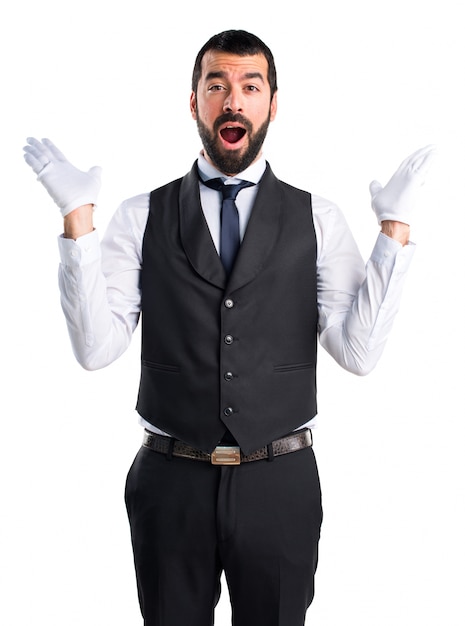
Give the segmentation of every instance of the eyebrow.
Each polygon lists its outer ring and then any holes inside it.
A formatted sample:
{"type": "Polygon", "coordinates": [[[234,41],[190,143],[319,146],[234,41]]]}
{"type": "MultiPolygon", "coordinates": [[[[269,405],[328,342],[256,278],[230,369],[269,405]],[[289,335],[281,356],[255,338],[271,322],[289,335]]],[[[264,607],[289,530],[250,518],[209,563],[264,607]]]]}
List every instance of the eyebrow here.
{"type": "MultiPolygon", "coordinates": [[[[213,79],[222,78],[226,78],[227,76],[226,72],[220,71],[210,71],[206,76],[206,81],[213,79]]],[[[241,77],[244,79],[252,79],[259,78],[263,83],[265,82],[263,76],[261,72],[247,72],[241,77]]]]}

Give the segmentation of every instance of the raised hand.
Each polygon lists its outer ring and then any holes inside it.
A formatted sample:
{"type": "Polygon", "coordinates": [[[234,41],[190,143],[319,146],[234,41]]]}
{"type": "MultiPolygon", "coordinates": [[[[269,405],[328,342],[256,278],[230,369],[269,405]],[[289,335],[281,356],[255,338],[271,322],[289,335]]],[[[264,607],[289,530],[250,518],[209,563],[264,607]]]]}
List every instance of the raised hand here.
{"type": "Polygon", "coordinates": [[[376,180],[372,181],[369,188],[372,200],[372,207],[377,217],[379,224],[384,221],[395,221],[410,225],[415,207],[419,189],[424,183],[435,153],[435,146],[429,145],[415,152],[404,160],[398,169],[384,187],[376,180]]]}
{"type": "Polygon", "coordinates": [[[97,166],[92,167],[87,173],[78,169],[69,162],[58,148],[48,139],[38,140],[34,138],[27,138],[27,144],[24,148],[24,159],[37,175],[37,179],[41,182],[61,211],[63,217],[78,207],[89,204],[96,205],[101,185],[101,168],[97,166]]]}

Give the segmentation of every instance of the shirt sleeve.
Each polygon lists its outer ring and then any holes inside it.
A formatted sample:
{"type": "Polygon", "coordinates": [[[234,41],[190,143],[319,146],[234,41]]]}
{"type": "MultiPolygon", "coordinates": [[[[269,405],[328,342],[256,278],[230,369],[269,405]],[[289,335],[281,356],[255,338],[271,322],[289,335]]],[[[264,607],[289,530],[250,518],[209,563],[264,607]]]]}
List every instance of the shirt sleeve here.
{"type": "Polygon", "coordinates": [[[359,375],[365,375],[373,369],[380,358],[400,304],[401,295],[407,271],[415,249],[414,243],[403,246],[398,242],[380,233],[368,261],[365,265],[345,219],[338,206],[313,195],[313,208],[318,250],[317,278],[319,320],[319,339],[321,344],[340,365],[349,371],[359,375]]]}
{"type": "Polygon", "coordinates": [[[74,241],[60,236],[58,240],[61,262],[59,268],[59,283],[62,305],[75,357],[85,369],[95,370],[106,366],[115,360],[126,350],[139,320],[141,301],[139,284],[142,240],[148,215],[149,195],[145,194],[126,201],[120,206],[113,217],[101,242],[96,230],[74,241]]]}
{"type": "MultiPolygon", "coordinates": [[[[317,240],[317,278],[320,343],[342,367],[361,376],[372,370],[380,357],[399,306],[404,280],[415,246],[412,244],[405,246],[384,235],[379,235],[369,260],[365,266],[347,223],[337,206],[317,196],[312,196],[314,220],[317,240]]],[[[149,208],[149,194],[143,194],[122,203],[113,217],[101,242],[97,230],[74,241],[61,236],[58,240],[60,253],[59,282],[62,304],[75,357],[85,369],[93,370],[105,367],[118,358],[127,348],[138,322],[141,308],[140,279],[142,244],[149,208]]]]}

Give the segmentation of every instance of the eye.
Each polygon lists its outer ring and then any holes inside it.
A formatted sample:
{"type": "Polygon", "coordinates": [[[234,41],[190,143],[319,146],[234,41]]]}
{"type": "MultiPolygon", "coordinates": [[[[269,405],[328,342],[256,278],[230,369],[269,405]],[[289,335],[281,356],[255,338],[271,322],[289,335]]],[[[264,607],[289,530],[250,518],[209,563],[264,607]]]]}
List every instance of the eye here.
{"type": "Polygon", "coordinates": [[[259,90],[259,88],[255,85],[247,85],[245,88],[246,91],[254,92],[258,92],[259,90]]]}
{"type": "Polygon", "coordinates": [[[221,85],[219,84],[215,84],[208,87],[208,91],[220,91],[224,89],[225,88],[221,85]]]}

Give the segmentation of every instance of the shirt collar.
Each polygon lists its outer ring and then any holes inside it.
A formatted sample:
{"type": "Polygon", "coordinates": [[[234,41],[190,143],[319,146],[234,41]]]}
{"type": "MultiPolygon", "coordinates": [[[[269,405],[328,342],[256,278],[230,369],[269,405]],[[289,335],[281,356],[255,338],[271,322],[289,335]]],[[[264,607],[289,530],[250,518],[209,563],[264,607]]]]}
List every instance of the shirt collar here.
{"type": "Polygon", "coordinates": [[[236,180],[245,180],[253,183],[258,184],[264,173],[266,168],[266,161],[263,154],[251,165],[242,172],[232,177],[227,177],[207,161],[201,152],[198,158],[198,168],[202,180],[207,180],[220,177],[221,178],[232,182],[236,182],[236,180]]]}

